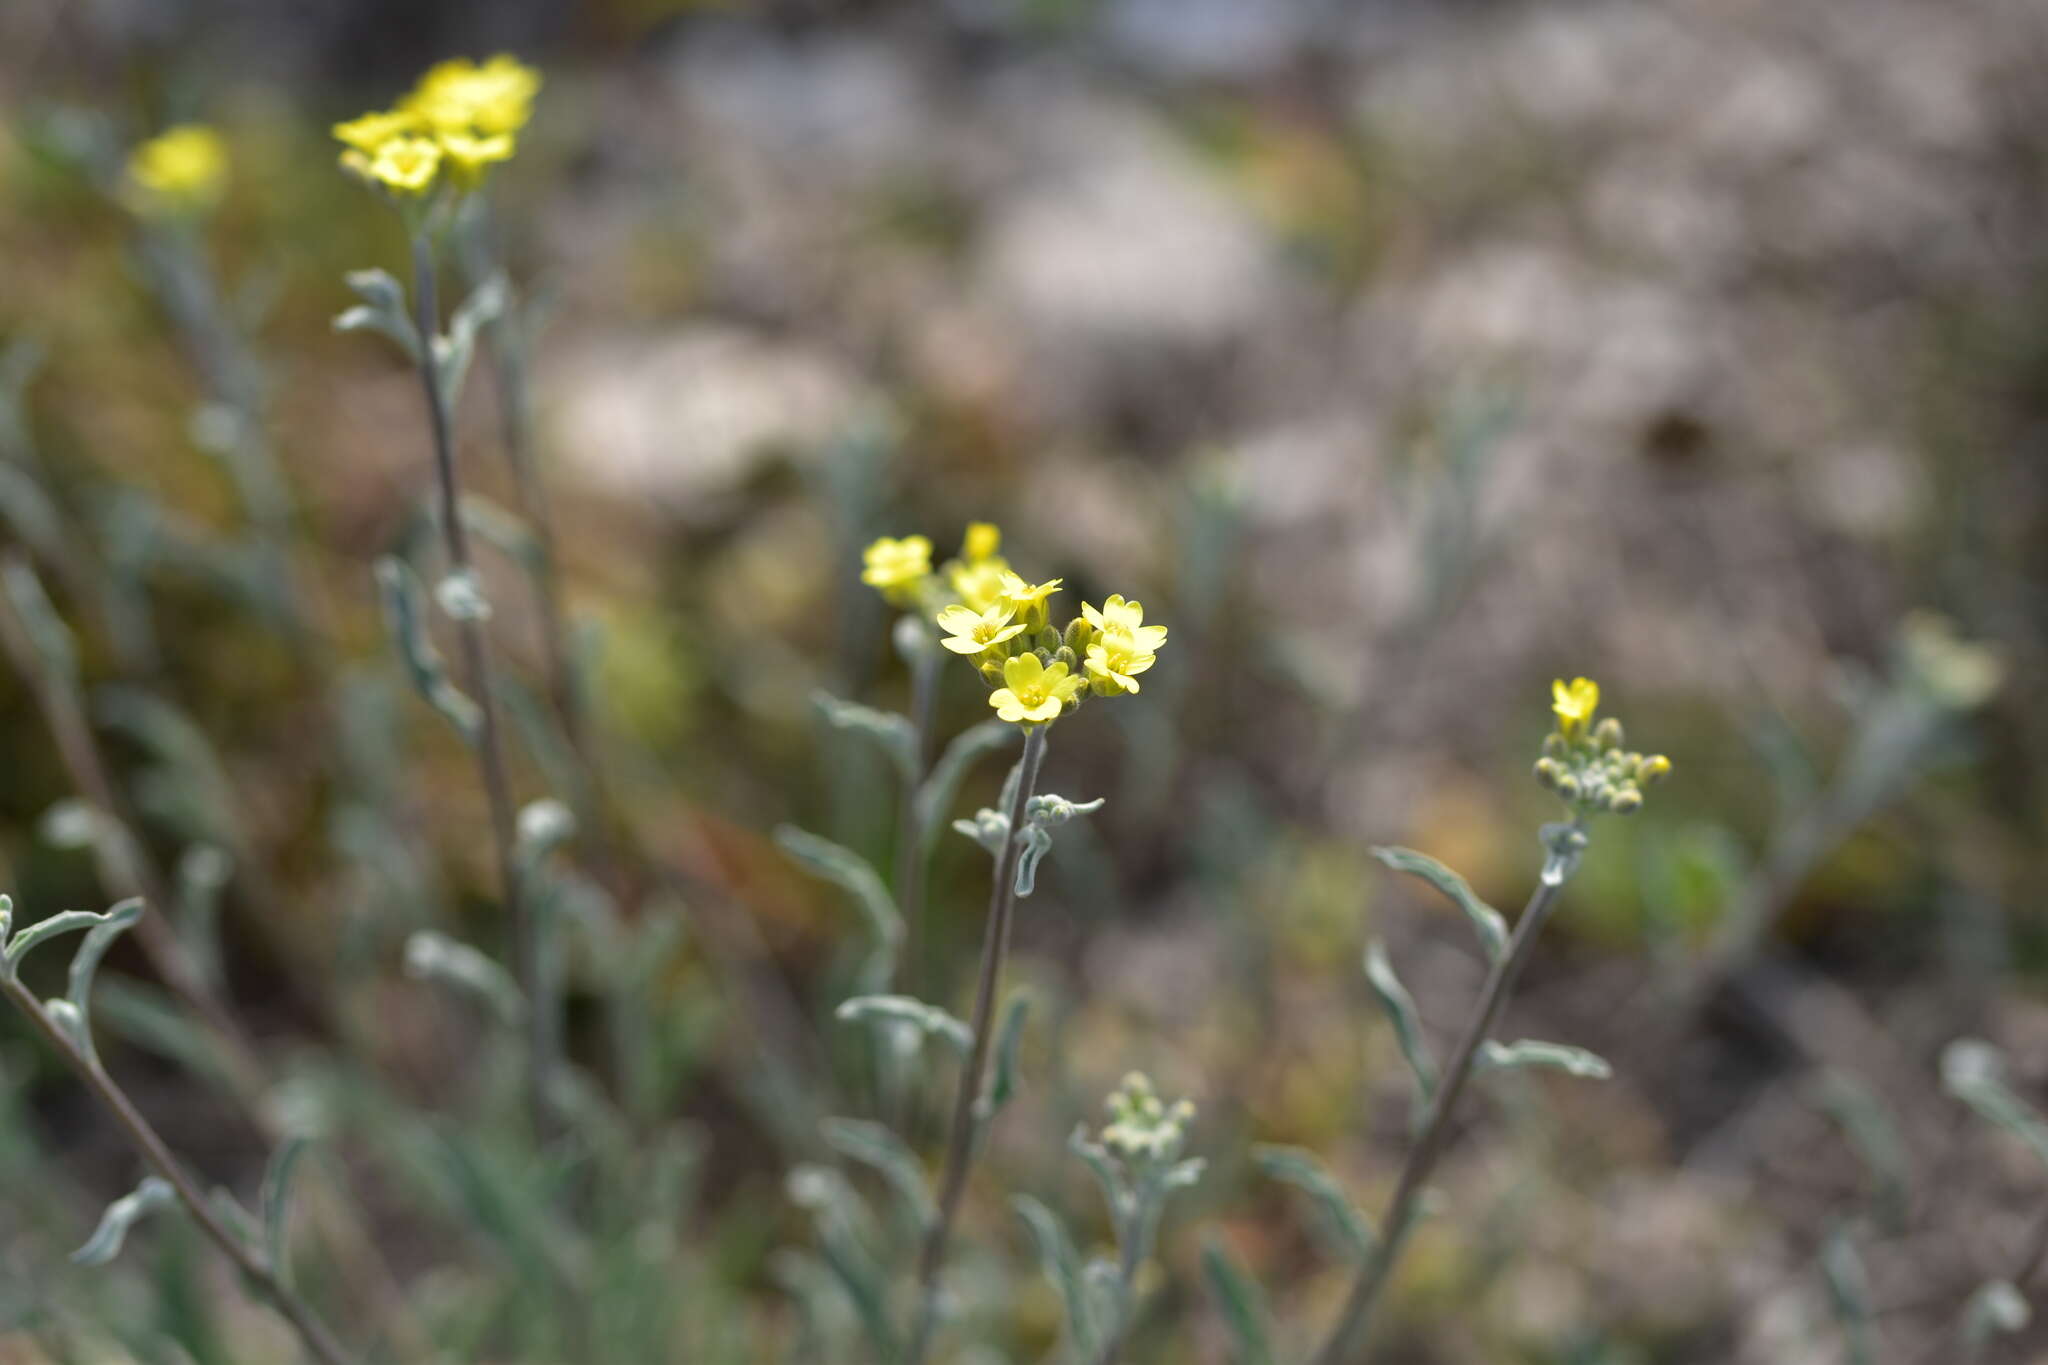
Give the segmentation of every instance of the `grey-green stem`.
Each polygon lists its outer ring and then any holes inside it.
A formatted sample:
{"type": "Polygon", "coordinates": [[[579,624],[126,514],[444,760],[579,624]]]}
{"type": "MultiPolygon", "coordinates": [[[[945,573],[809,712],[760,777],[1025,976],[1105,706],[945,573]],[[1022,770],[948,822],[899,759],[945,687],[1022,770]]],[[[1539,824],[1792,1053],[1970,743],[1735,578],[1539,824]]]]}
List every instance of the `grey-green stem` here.
{"type": "Polygon", "coordinates": [[[111,1077],[44,1009],[40,1000],[10,972],[0,972],[0,989],[88,1087],[114,1119],[129,1143],[156,1174],[169,1183],[188,1213],[294,1329],[311,1357],[325,1365],[347,1365],[350,1358],[316,1313],[283,1282],[278,1267],[229,1229],[191,1176],[111,1077]]]}
{"type": "Polygon", "coordinates": [[[1452,1114],[1469,1078],[1482,1043],[1487,1039],[1571,870],[1554,856],[1516,925],[1507,950],[1489,974],[1472,1017],[1444,1073],[1381,1221],[1381,1238],[1361,1268],[1334,1327],[1313,1358],[1313,1365],[1339,1365],[1361,1353],[1373,1313],[1413,1228],[1422,1191],[1446,1144],[1452,1114]]]}
{"type": "MultiPolygon", "coordinates": [[[[516,817],[501,738],[487,646],[481,621],[466,615],[455,621],[466,685],[478,709],[478,729],[473,748],[486,797],[503,903],[509,920],[515,969],[528,1003],[529,1108],[536,1138],[545,1141],[554,1130],[550,1100],[556,1048],[555,1017],[542,976],[539,927],[526,899],[516,853],[516,817]]],[[[440,331],[431,229],[421,228],[412,241],[416,324],[420,339],[419,371],[429,414],[439,498],[438,517],[451,573],[468,576],[475,571],[462,518],[449,412],[433,344],[440,331]]]]}
{"type": "Polygon", "coordinates": [[[903,973],[908,989],[914,994],[921,988],[925,974],[922,961],[929,933],[925,920],[924,888],[929,840],[920,820],[920,794],[929,771],[930,738],[940,673],[945,657],[927,627],[923,635],[924,648],[912,665],[912,700],[910,718],[913,736],[911,771],[904,776],[898,823],[894,893],[908,931],[903,973]]]}
{"type": "Polygon", "coordinates": [[[936,1327],[940,1272],[978,1142],[983,1087],[992,1045],[994,1004],[1007,951],[1016,898],[1015,881],[1027,806],[1035,791],[1047,744],[1046,725],[1033,725],[1026,733],[1018,780],[1008,811],[1010,834],[995,865],[976,994],[971,1021],[972,1043],[955,1099],[936,1215],[927,1231],[919,1259],[917,1318],[906,1360],[908,1365],[922,1365],[936,1327]]]}

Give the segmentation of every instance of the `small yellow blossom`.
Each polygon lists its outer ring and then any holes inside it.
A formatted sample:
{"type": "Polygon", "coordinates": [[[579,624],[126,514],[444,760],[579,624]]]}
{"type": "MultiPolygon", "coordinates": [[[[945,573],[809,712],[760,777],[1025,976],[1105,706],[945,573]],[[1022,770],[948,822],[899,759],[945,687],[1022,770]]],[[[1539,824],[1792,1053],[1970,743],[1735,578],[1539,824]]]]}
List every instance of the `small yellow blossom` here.
{"type": "Polygon", "coordinates": [[[370,179],[400,194],[421,195],[432,187],[443,157],[441,145],[432,138],[415,135],[402,135],[390,139],[379,145],[368,157],[367,174],[370,179]]]}
{"type": "Polygon", "coordinates": [[[228,163],[225,145],[216,130],[202,125],[179,125],[136,147],[126,167],[131,201],[143,213],[186,213],[205,209],[218,200],[227,176],[228,163]]]}
{"type": "Polygon", "coordinates": [[[1098,634],[1088,647],[1086,662],[1087,671],[1099,694],[1114,696],[1126,691],[1136,693],[1142,689],[1134,676],[1149,669],[1156,660],[1156,654],[1140,650],[1132,633],[1123,627],[1115,627],[1098,634]]]}
{"type": "Polygon", "coordinates": [[[1029,608],[1045,601],[1052,594],[1059,591],[1064,578],[1056,578],[1042,583],[1032,584],[1013,572],[1006,571],[1001,575],[1000,592],[1003,599],[1021,608],[1029,608]]]}
{"type": "Polygon", "coordinates": [[[331,131],[333,136],[347,146],[366,155],[373,155],[386,143],[403,136],[418,134],[426,130],[420,120],[411,113],[400,110],[368,112],[354,119],[333,125],[331,131]]]}
{"type": "Polygon", "coordinates": [[[1009,658],[1002,667],[1005,686],[991,693],[990,703],[1002,720],[1019,724],[1047,723],[1058,718],[1067,702],[1073,699],[1083,686],[1081,678],[1070,676],[1066,662],[1056,661],[1047,667],[1033,652],[1009,658]]]}
{"type": "Polygon", "coordinates": [[[1001,541],[1001,531],[995,524],[986,522],[973,522],[967,527],[960,556],[967,564],[976,564],[993,559],[997,556],[1001,541]]]}
{"type": "Polygon", "coordinates": [[[446,60],[429,69],[403,103],[402,108],[420,117],[439,134],[472,132],[487,137],[517,133],[530,118],[531,103],[541,84],[539,73],[507,54],[500,54],[479,65],[465,58],[446,60]]]}
{"type": "Polygon", "coordinates": [[[1003,582],[1009,567],[999,558],[991,558],[972,564],[954,564],[949,566],[949,583],[954,594],[963,603],[979,612],[1003,601],[1003,582]]]}
{"type": "Polygon", "coordinates": [[[1014,608],[999,604],[980,612],[959,603],[947,607],[936,615],[937,624],[948,634],[939,642],[947,649],[965,656],[979,654],[1021,634],[1026,628],[1023,622],[1013,620],[1014,608]]]}
{"type": "Polygon", "coordinates": [[[1598,705],[1600,693],[1597,683],[1584,677],[1577,677],[1569,685],[1561,680],[1553,680],[1553,709],[1558,719],[1558,731],[1567,741],[1576,738],[1590,722],[1598,705]]]}
{"type": "Polygon", "coordinates": [[[1082,608],[1083,617],[1095,631],[1106,634],[1122,631],[1127,633],[1135,652],[1142,654],[1155,654],[1166,641],[1168,630],[1165,626],[1144,626],[1142,604],[1134,600],[1128,601],[1118,593],[1107,598],[1100,609],[1084,602],[1082,608]]]}
{"type": "Polygon", "coordinates": [[[464,132],[440,132],[438,140],[456,183],[466,189],[473,189],[480,183],[488,166],[509,159],[515,151],[515,139],[509,134],[477,136],[464,132]]]}
{"type": "Polygon", "coordinates": [[[906,602],[921,582],[931,574],[931,541],[920,534],[897,539],[882,536],[864,550],[862,582],[878,589],[893,602],[906,602]]]}

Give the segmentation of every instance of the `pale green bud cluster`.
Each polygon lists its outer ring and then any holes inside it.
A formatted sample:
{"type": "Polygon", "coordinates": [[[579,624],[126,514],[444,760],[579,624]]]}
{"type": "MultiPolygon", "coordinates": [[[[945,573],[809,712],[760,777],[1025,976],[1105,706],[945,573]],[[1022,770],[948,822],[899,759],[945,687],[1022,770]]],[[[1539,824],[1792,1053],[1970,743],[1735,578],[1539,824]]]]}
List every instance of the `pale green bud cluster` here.
{"type": "Polygon", "coordinates": [[[1196,1110],[1190,1101],[1183,1099],[1169,1105],[1161,1100],[1148,1077],[1135,1071],[1125,1076],[1120,1086],[1106,1101],[1111,1120],[1099,1135],[1103,1147],[1130,1165],[1165,1164],[1177,1160],[1196,1110]]]}
{"type": "Polygon", "coordinates": [[[1590,699],[1572,716],[1560,711],[1560,726],[1544,739],[1543,753],[1534,766],[1535,779],[1562,798],[1578,816],[1597,814],[1632,814],[1642,808],[1645,788],[1668,776],[1673,765],[1662,754],[1646,754],[1626,748],[1623,725],[1611,716],[1588,728],[1592,707],[1597,704],[1597,690],[1591,690],[1590,699]]]}

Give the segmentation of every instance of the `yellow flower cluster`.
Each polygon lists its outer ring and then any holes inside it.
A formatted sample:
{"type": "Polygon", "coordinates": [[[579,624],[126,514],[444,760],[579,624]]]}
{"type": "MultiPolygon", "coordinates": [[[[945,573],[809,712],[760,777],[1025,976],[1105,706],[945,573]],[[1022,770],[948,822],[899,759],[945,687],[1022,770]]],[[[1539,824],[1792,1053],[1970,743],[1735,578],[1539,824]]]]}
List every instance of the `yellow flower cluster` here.
{"type": "Polygon", "coordinates": [[[404,198],[423,196],[444,180],[462,191],[480,186],[489,166],[511,158],[541,83],[540,73],[504,53],[479,64],[463,58],[437,63],[391,110],[373,111],[334,126],[333,135],[346,146],[339,159],[347,170],[404,198]]]}
{"type": "Polygon", "coordinates": [[[1673,768],[1667,756],[1625,750],[1622,724],[1612,717],[1593,723],[1601,693],[1596,682],[1580,676],[1570,683],[1554,680],[1552,690],[1556,729],[1545,739],[1542,756],[1536,761],[1535,776],[1582,815],[1601,812],[1629,815],[1642,807],[1642,789],[1667,777],[1673,768]]]}
{"type": "Polygon", "coordinates": [[[126,168],[127,199],[138,212],[153,216],[173,216],[203,211],[217,202],[224,187],[228,170],[226,145],[214,128],[190,124],[173,127],[134,149],[126,168]]]}
{"type": "Polygon", "coordinates": [[[895,605],[929,617],[939,626],[941,647],[971,659],[992,689],[990,703],[1001,719],[1023,725],[1048,723],[1078,705],[1086,695],[1105,697],[1141,691],[1137,676],[1152,667],[1168,633],[1166,627],[1144,624],[1142,604],[1112,594],[1100,608],[1083,603],[1080,617],[1055,630],[1050,618],[1050,599],[1062,589],[1062,578],[1033,583],[1015,572],[1000,554],[1001,533],[992,523],[974,523],[967,529],[959,556],[934,571],[931,540],[922,536],[878,539],[865,550],[862,579],[895,605]]]}

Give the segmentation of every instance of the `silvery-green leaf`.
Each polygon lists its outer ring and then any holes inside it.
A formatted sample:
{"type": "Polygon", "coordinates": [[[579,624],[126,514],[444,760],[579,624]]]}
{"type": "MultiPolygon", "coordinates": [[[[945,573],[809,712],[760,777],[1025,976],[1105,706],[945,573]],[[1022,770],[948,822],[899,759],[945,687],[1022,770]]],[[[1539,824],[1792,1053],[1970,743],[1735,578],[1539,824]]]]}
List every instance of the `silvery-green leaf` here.
{"type": "Polygon", "coordinates": [[[1521,1040],[1505,1045],[1490,1039],[1482,1042],[1477,1060],[1484,1069],[1508,1069],[1534,1067],[1561,1070],[1574,1076],[1590,1079],[1609,1079],[1613,1073],[1610,1064],[1595,1054],[1578,1047],[1536,1040],[1521,1040]]]}
{"type": "Polygon", "coordinates": [[[134,1224],[152,1212],[176,1203],[176,1192],[169,1182],[157,1176],[147,1176],[130,1194],[109,1203],[89,1240],[70,1256],[73,1263],[88,1266],[104,1265],[117,1256],[134,1224]]]}
{"type": "Polygon", "coordinates": [[[345,278],[362,302],[337,315],[333,325],[337,331],[367,330],[379,333],[391,340],[411,359],[417,362],[421,354],[420,338],[416,327],[407,313],[403,287],[387,272],[380,269],[352,271],[345,278]]]}
{"type": "Polygon", "coordinates": [[[1539,840],[1546,852],[1546,859],[1541,875],[1542,882],[1548,886],[1561,886],[1575,871],[1588,844],[1588,835],[1576,821],[1547,823],[1539,829],[1539,840]]]}
{"type": "Polygon", "coordinates": [[[835,1150],[878,1171],[902,1203],[913,1225],[924,1230],[935,1220],[936,1210],[922,1164],[894,1133],[880,1123],[847,1118],[827,1118],[820,1127],[825,1142],[835,1150]]]}
{"type": "Polygon", "coordinates": [[[574,835],[577,827],[574,815],[564,803],[552,798],[541,798],[526,804],[518,813],[516,824],[516,845],[521,856],[529,866],[535,866],[574,835]]]}
{"type": "Polygon", "coordinates": [[[1030,996],[1021,991],[1013,994],[1008,1002],[997,1034],[993,1075],[988,1096],[988,1103],[991,1115],[1002,1108],[1015,1093],[1018,1068],[1018,1055],[1023,1029],[1030,1007],[1030,996]]]}
{"type": "Polygon", "coordinates": [[[775,841],[783,850],[814,873],[846,890],[862,913],[874,948],[862,973],[863,984],[871,990],[883,986],[893,977],[903,935],[902,918],[885,883],[871,865],[852,850],[785,823],[774,830],[775,841]]]}
{"type": "Polygon", "coordinates": [[[451,411],[457,406],[473,358],[479,329],[502,314],[508,295],[508,287],[502,274],[494,274],[476,287],[452,315],[447,335],[435,338],[434,347],[437,374],[444,402],[451,411]]]}
{"type": "Polygon", "coordinates": [[[1464,912],[1478,936],[1489,960],[1497,963],[1506,952],[1509,935],[1504,916],[1477,896],[1463,877],[1442,863],[1421,853],[1403,847],[1383,846],[1371,849],[1373,856],[1389,867],[1425,880],[1456,904],[1464,912]]]}
{"type": "Polygon", "coordinates": [[[512,1026],[525,1016],[525,1001],[519,986],[509,973],[493,959],[474,948],[434,931],[419,931],[408,937],[405,949],[405,968],[407,976],[448,986],[484,1004],[501,1023],[512,1026]]]}
{"type": "Polygon", "coordinates": [[[872,994],[850,998],[837,1007],[835,1014],[839,1020],[847,1022],[882,1020],[900,1021],[914,1025],[927,1035],[940,1038],[964,1056],[972,1047],[972,1034],[967,1025],[945,1010],[908,996],[872,994]]]}
{"type": "Polygon", "coordinates": [[[1075,802],[1053,793],[1044,793],[1032,797],[1026,804],[1026,820],[1031,823],[1055,826],[1064,824],[1076,817],[1090,815],[1100,810],[1106,802],[1106,797],[1084,802],[1075,802]]]}
{"type": "Polygon", "coordinates": [[[1831,1302],[1848,1342],[1851,1365],[1874,1365],[1873,1316],[1868,1278],[1862,1259],[1848,1233],[1846,1225],[1838,1225],[1829,1231],[1821,1250],[1821,1263],[1831,1302]]]}
{"type": "Polygon", "coordinates": [[[38,833],[43,840],[56,848],[68,850],[90,849],[106,834],[112,819],[96,806],[82,798],[70,797],[55,802],[45,810],[38,823],[38,833]]]}
{"type": "Polygon", "coordinates": [[[4,948],[11,932],[13,905],[12,897],[4,893],[0,893],[0,948],[4,948]]]}
{"type": "Polygon", "coordinates": [[[992,809],[982,808],[973,819],[957,819],[952,824],[954,830],[971,839],[993,856],[1000,856],[1008,833],[1008,818],[992,809]]]}
{"type": "Polygon", "coordinates": [[[375,571],[388,628],[415,690],[472,744],[478,741],[482,717],[476,703],[454,685],[428,633],[420,584],[410,568],[397,558],[388,556],[378,560],[375,571]]]}
{"type": "Polygon", "coordinates": [[[0,569],[0,584],[47,673],[54,679],[75,688],[78,674],[73,637],[51,602],[39,578],[25,557],[16,553],[7,555],[0,569]]]}
{"type": "Polygon", "coordinates": [[[17,966],[24,957],[37,946],[63,934],[92,930],[111,921],[117,916],[123,916],[123,928],[140,914],[140,901],[124,901],[107,912],[65,911],[20,929],[6,945],[5,958],[9,966],[17,966]]]}
{"type": "Polygon", "coordinates": [[[1069,1137],[1068,1148],[1086,1164],[1100,1187],[1113,1221],[1121,1221],[1131,1200],[1121,1172],[1115,1160],[1103,1146],[1089,1138],[1085,1124],[1078,1124],[1069,1137]]]}
{"type": "MultiPolygon", "coordinates": [[[[69,970],[67,997],[83,1021],[89,1019],[93,981],[101,960],[116,938],[139,920],[144,912],[144,902],[139,898],[130,898],[112,907],[98,924],[92,926],[75,952],[69,970]]],[[[88,1031],[85,1042],[88,1053],[93,1052],[88,1031]]]]}
{"type": "Polygon", "coordinates": [[[1999,1279],[1982,1284],[1972,1293],[1961,1315],[1960,1331],[1966,1351],[1981,1352],[1996,1335],[2017,1333],[2027,1326],[2031,1318],[2031,1307],[2024,1295],[2010,1281],[1999,1279]]]}
{"type": "Polygon", "coordinates": [[[1261,1144],[1252,1149],[1253,1160],[1267,1176],[1300,1188],[1311,1197],[1349,1259],[1362,1262],[1370,1253],[1377,1239],[1367,1218],[1361,1213],[1315,1154],[1300,1148],[1261,1144]]]}
{"type": "Polygon", "coordinates": [[[1203,1274],[1231,1337],[1231,1358],[1235,1365],[1273,1365],[1270,1318],[1264,1293],[1219,1239],[1212,1235],[1205,1238],[1202,1253],[1203,1274]]]}
{"type": "Polygon", "coordinates": [[[1100,1347],[1091,1294],[1085,1284],[1079,1254],[1062,1220],[1052,1210],[1031,1196],[1017,1195],[1010,1200],[1013,1208],[1026,1224],[1037,1247],[1041,1270],[1059,1295],[1065,1314],[1068,1338],[1078,1358],[1087,1359],[1100,1347]]]}
{"type": "Polygon", "coordinates": [[[1016,867],[1014,885],[1015,894],[1020,898],[1028,898],[1035,888],[1035,876],[1039,864],[1052,847],[1053,838],[1047,830],[1037,824],[1029,824],[1020,837],[1020,846],[1016,867]]]}
{"type": "Polygon", "coordinates": [[[785,1185],[793,1202],[811,1212],[816,1222],[823,1259],[852,1300],[873,1348],[886,1360],[897,1358],[899,1349],[887,1299],[886,1278],[869,1247],[874,1233],[865,1205],[840,1173],[827,1167],[802,1164],[791,1171],[785,1185]]]}
{"type": "Polygon", "coordinates": [[[68,998],[58,998],[43,1002],[43,1009],[52,1025],[68,1039],[82,1054],[92,1055],[94,1048],[85,1016],[68,998]]]}
{"type": "MultiPolygon", "coordinates": [[[[918,794],[917,803],[920,830],[928,848],[934,843],[946,813],[951,807],[968,772],[981,757],[1014,742],[1020,732],[1017,726],[997,720],[989,720],[976,725],[956,736],[933,766],[918,794]]],[[[970,833],[969,837],[981,842],[978,834],[970,833]]]]}
{"type": "Polygon", "coordinates": [[[1942,1074],[1945,1088],[1982,1117],[2018,1137],[2044,1164],[2048,1164],[2048,1124],[2005,1083],[2003,1058],[1996,1048],[1980,1040],[1964,1039],[1951,1043],[1942,1056],[1942,1074]]]}
{"type": "Polygon", "coordinates": [[[1437,1081],[1436,1067],[1423,1036],[1413,1000],[1395,973],[1380,942],[1375,939],[1367,949],[1364,967],[1367,978],[1394,1027],[1399,1047],[1415,1078],[1418,1090],[1418,1110],[1428,1104],[1435,1092],[1437,1081]]]}
{"type": "Polygon", "coordinates": [[[1890,1228],[1902,1230],[1910,1191],[1910,1167],[1905,1145],[1894,1119],[1879,1097],[1865,1084],[1849,1073],[1832,1069],[1822,1075],[1818,1095],[1821,1104],[1841,1126],[1871,1177],[1875,1204],[1882,1221],[1890,1228]]]}
{"type": "Polygon", "coordinates": [[[175,872],[177,909],[176,928],[203,980],[216,988],[223,977],[218,926],[222,895],[233,873],[234,864],[231,855],[213,844],[201,843],[188,846],[180,855],[175,872]]]}
{"type": "Polygon", "coordinates": [[[1206,1168],[1206,1159],[1197,1157],[1180,1160],[1159,1175],[1161,1188],[1168,1191],[1191,1187],[1198,1183],[1206,1168]]]}
{"type": "Polygon", "coordinates": [[[293,1135],[285,1138],[273,1152],[267,1164],[261,1189],[260,1202],[267,1258],[275,1273],[289,1281],[289,1263],[286,1226],[293,1174],[310,1140],[303,1136],[293,1135]]]}
{"type": "Polygon", "coordinates": [[[477,494],[463,493],[459,505],[463,525],[480,539],[531,574],[545,567],[540,543],[526,523],[506,508],[477,494]]]}
{"type": "Polygon", "coordinates": [[[812,692],[813,704],[827,723],[838,729],[864,734],[880,746],[905,782],[916,781],[918,762],[916,732],[909,720],[903,716],[837,698],[822,690],[812,692]]]}

